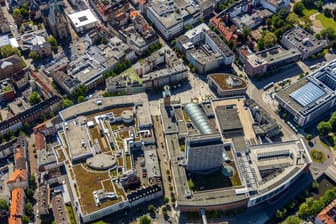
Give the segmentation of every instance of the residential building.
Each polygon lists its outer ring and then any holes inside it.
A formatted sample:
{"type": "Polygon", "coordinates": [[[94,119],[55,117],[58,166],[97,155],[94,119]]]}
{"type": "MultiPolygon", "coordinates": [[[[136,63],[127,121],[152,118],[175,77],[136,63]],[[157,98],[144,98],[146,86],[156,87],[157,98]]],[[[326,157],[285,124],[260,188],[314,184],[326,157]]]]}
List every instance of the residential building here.
{"type": "Polygon", "coordinates": [[[314,223],[317,224],[335,224],[336,222],[336,200],[333,200],[330,204],[325,207],[316,217],[314,223]]]}
{"type": "Polygon", "coordinates": [[[121,34],[121,38],[134,50],[136,54],[141,55],[145,53],[149,46],[157,42],[158,40],[158,36],[154,30],[147,22],[143,17],[138,11],[133,10],[130,14],[131,24],[124,29],[118,32],[121,34]]]}
{"type": "Polygon", "coordinates": [[[196,68],[199,73],[205,74],[218,68],[223,65],[231,65],[235,58],[234,54],[226,44],[212,31],[211,31],[207,25],[203,23],[193,29],[188,31],[184,35],[177,38],[177,46],[179,50],[185,54],[188,61],[196,68]]]}
{"type": "Polygon", "coordinates": [[[302,28],[298,26],[295,26],[295,27],[288,31],[282,35],[281,44],[286,48],[290,50],[291,49],[298,49],[301,53],[301,58],[302,60],[306,59],[312,55],[317,53],[324,49],[324,48],[328,46],[327,40],[321,40],[317,39],[314,35],[308,32],[302,28]]]}
{"type": "Polygon", "coordinates": [[[208,84],[210,88],[220,98],[225,97],[233,96],[244,95],[247,89],[247,85],[245,81],[243,79],[236,76],[231,75],[222,73],[216,73],[214,74],[210,74],[206,77],[208,77],[208,84]]]}
{"type": "Polygon", "coordinates": [[[11,177],[7,181],[7,185],[10,191],[14,190],[15,189],[27,189],[28,187],[28,177],[27,156],[27,151],[28,145],[27,141],[23,138],[18,140],[14,150],[16,150],[14,159],[15,165],[15,169],[11,177]]]}
{"type": "Polygon", "coordinates": [[[30,69],[23,69],[11,75],[10,80],[11,78],[11,81],[15,87],[16,88],[20,90],[21,89],[25,87],[29,84],[29,77],[31,73],[30,69]]]}
{"type": "Polygon", "coordinates": [[[256,77],[267,72],[281,68],[289,65],[299,60],[301,56],[301,52],[296,49],[292,49],[286,50],[279,46],[272,47],[258,52],[252,52],[247,46],[242,46],[239,51],[241,61],[244,65],[244,69],[247,75],[252,77],[256,77]]]}
{"type": "Polygon", "coordinates": [[[129,2],[126,0],[109,0],[102,2],[99,0],[89,0],[90,5],[101,19],[105,22],[109,22],[113,25],[122,25],[126,24],[129,17],[127,10],[129,9],[129,2]]]}
{"type": "Polygon", "coordinates": [[[56,95],[48,99],[14,116],[8,119],[1,122],[0,123],[0,134],[2,135],[6,134],[9,130],[13,132],[14,132],[23,126],[24,123],[27,122],[29,123],[38,120],[42,114],[46,114],[51,112],[51,111],[55,113],[56,112],[61,109],[61,102],[62,98],[56,95]]]}
{"type": "Polygon", "coordinates": [[[81,33],[85,32],[97,26],[98,21],[97,20],[93,13],[92,13],[90,9],[86,9],[86,10],[81,11],[70,14],[68,16],[70,20],[72,25],[76,32],[81,33]]]}
{"type": "Polygon", "coordinates": [[[21,188],[17,188],[12,191],[11,205],[10,210],[10,216],[8,220],[8,223],[11,224],[21,224],[22,222],[22,217],[24,214],[25,198],[25,194],[23,189],[21,188]]]}
{"type": "Polygon", "coordinates": [[[187,73],[187,67],[182,64],[178,64],[173,67],[171,67],[151,72],[143,76],[143,85],[145,90],[157,89],[166,85],[172,84],[176,84],[182,80],[186,80],[188,76],[187,73]]]}
{"type": "Polygon", "coordinates": [[[253,2],[258,3],[263,7],[273,12],[274,13],[281,9],[289,6],[290,0],[256,0],[253,2]]]}
{"type": "Polygon", "coordinates": [[[201,135],[193,136],[186,138],[186,156],[187,160],[186,169],[192,172],[207,172],[212,170],[217,169],[222,165],[222,157],[224,149],[224,145],[220,134],[205,134],[201,135]]]}
{"type": "Polygon", "coordinates": [[[164,85],[175,84],[183,80],[187,79],[187,72],[188,70],[186,66],[184,65],[182,60],[176,56],[174,52],[167,48],[162,48],[155,52],[150,56],[146,58],[141,62],[136,64],[134,67],[135,72],[141,77],[143,78],[143,86],[144,90],[163,87],[164,85]],[[154,70],[158,65],[163,69],[154,70]],[[161,66],[164,65],[165,67],[161,66]]]}
{"type": "Polygon", "coordinates": [[[301,127],[302,127],[308,124],[312,121],[318,119],[323,115],[332,111],[336,104],[336,94],[335,96],[336,84],[335,80],[336,74],[336,60],[332,60],[324,66],[315,71],[284,89],[280,91],[276,94],[275,99],[279,103],[279,107],[285,110],[290,117],[292,117],[294,122],[301,127]]]}
{"type": "Polygon", "coordinates": [[[11,76],[11,75],[21,70],[24,66],[23,59],[22,61],[21,57],[15,54],[15,55],[5,58],[0,60],[0,80],[1,80],[12,77],[11,76]]]}
{"type": "Polygon", "coordinates": [[[16,96],[15,91],[9,79],[5,79],[0,81],[0,103],[4,103],[9,102],[14,100],[16,96]]]}
{"type": "Polygon", "coordinates": [[[164,39],[169,40],[181,33],[186,25],[192,25],[199,21],[197,20],[203,17],[200,8],[194,4],[190,1],[182,0],[183,1],[165,0],[151,0],[147,2],[146,9],[146,16],[153,24],[157,29],[164,39]]]}

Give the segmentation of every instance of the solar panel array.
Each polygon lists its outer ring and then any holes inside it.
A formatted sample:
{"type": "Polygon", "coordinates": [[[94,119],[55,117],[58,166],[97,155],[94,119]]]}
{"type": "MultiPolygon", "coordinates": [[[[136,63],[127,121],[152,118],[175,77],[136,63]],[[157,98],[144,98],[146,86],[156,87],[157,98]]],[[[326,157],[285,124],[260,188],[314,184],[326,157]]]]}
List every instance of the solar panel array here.
{"type": "Polygon", "coordinates": [[[304,107],[315,101],[324,95],[325,95],[325,92],[320,88],[314,84],[310,82],[308,83],[297,90],[291,93],[290,96],[292,98],[302,106],[304,107]]]}

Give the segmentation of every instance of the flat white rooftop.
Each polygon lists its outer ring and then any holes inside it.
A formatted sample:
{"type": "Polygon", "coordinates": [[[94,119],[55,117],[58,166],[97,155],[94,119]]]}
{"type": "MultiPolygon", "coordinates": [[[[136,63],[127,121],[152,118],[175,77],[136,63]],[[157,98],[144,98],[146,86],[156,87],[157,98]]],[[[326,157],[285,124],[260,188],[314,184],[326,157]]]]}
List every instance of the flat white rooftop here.
{"type": "Polygon", "coordinates": [[[92,10],[88,9],[86,10],[85,10],[73,13],[68,15],[68,16],[75,27],[80,27],[85,26],[89,24],[96,23],[97,21],[96,17],[94,15],[91,11],[92,10]]]}

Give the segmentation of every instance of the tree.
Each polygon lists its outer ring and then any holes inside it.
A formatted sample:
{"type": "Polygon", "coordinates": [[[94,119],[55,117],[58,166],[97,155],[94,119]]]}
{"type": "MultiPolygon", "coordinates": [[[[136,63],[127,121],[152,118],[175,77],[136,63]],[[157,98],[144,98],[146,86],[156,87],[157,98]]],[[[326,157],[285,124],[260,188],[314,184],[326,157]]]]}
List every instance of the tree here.
{"type": "Polygon", "coordinates": [[[39,58],[39,54],[35,51],[31,51],[28,56],[30,58],[34,61],[38,60],[39,58]]]}
{"type": "Polygon", "coordinates": [[[299,224],[301,223],[301,219],[299,217],[295,216],[290,216],[283,222],[286,224],[299,224]]]}
{"type": "Polygon", "coordinates": [[[165,205],[166,204],[169,203],[169,198],[165,197],[164,200],[165,205]]]}
{"type": "Polygon", "coordinates": [[[1,199],[0,200],[0,211],[4,210],[8,211],[9,209],[9,207],[6,201],[7,200],[1,199]]]}
{"type": "Polygon", "coordinates": [[[69,107],[73,105],[73,102],[70,100],[66,98],[62,100],[62,107],[65,108],[69,107]]]}
{"type": "Polygon", "coordinates": [[[334,130],[336,130],[336,112],[334,112],[330,118],[329,121],[328,121],[332,128],[332,130],[336,131],[334,130]]]}
{"type": "Polygon", "coordinates": [[[318,10],[321,11],[323,6],[323,1],[319,0],[315,3],[315,4],[318,10]]]}
{"type": "Polygon", "coordinates": [[[266,33],[266,34],[263,39],[265,47],[268,48],[274,46],[277,41],[277,38],[275,34],[271,32],[270,32],[266,33]]]}
{"type": "Polygon", "coordinates": [[[190,190],[194,191],[195,189],[195,185],[191,178],[188,180],[188,186],[190,190]]]}
{"type": "Polygon", "coordinates": [[[28,98],[28,100],[30,103],[30,104],[34,105],[39,103],[41,102],[41,98],[37,92],[35,91],[33,91],[28,98]]]}
{"type": "Polygon", "coordinates": [[[262,38],[260,39],[259,39],[257,43],[258,47],[259,50],[263,50],[265,46],[264,41],[262,38]]]}
{"type": "Polygon", "coordinates": [[[140,217],[140,222],[138,223],[143,224],[151,224],[151,220],[148,216],[144,215],[145,216],[140,217]]]}
{"type": "Polygon", "coordinates": [[[50,36],[48,38],[48,42],[50,43],[51,47],[54,52],[57,52],[58,48],[57,41],[55,38],[56,37],[50,36]]]}
{"type": "Polygon", "coordinates": [[[79,96],[77,99],[77,103],[80,103],[86,101],[86,98],[83,96],[79,96]]]}
{"type": "Polygon", "coordinates": [[[293,10],[297,15],[301,16],[305,15],[303,13],[304,8],[305,10],[305,5],[301,2],[296,2],[293,7],[293,10]]]}
{"type": "Polygon", "coordinates": [[[16,48],[11,47],[10,45],[7,45],[0,48],[0,54],[2,58],[5,58],[10,56],[16,54],[19,56],[21,56],[21,55],[20,51],[16,48]]]}
{"type": "Polygon", "coordinates": [[[35,191],[31,188],[29,188],[27,189],[27,193],[26,193],[28,198],[33,198],[34,192],[35,191]]]}
{"type": "Polygon", "coordinates": [[[312,140],[313,136],[311,134],[307,134],[306,137],[307,140],[310,141],[312,140]]]}
{"type": "Polygon", "coordinates": [[[289,15],[290,11],[290,7],[284,7],[286,8],[282,8],[277,12],[279,13],[277,13],[282,20],[283,20],[289,15]]]}
{"type": "Polygon", "coordinates": [[[332,128],[329,122],[324,121],[320,122],[317,126],[317,129],[320,134],[321,135],[323,136],[328,134],[331,130],[332,128]]]}
{"type": "Polygon", "coordinates": [[[31,203],[29,202],[25,204],[25,211],[28,216],[32,215],[33,213],[33,208],[31,203]]]}
{"type": "Polygon", "coordinates": [[[162,208],[162,213],[166,214],[167,212],[167,207],[165,206],[163,207],[162,208]]]}
{"type": "Polygon", "coordinates": [[[29,218],[25,215],[23,215],[22,218],[22,223],[24,224],[28,224],[30,222],[29,218]]]}
{"type": "Polygon", "coordinates": [[[299,18],[298,18],[297,14],[293,13],[289,13],[289,14],[286,19],[286,23],[287,22],[292,25],[297,24],[299,22],[299,18]]]}
{"type": "Polygon", "coordinates": [[[242,31],[243,39],[246,40],[247,40],[247,39],[251,32],[251,28],[248,26],[244,26],[242,31]]]}
{"type": "Polygon", "coordinates": [[[331,41],[332,40],[336,39],[335,38],[335,32],[333,28],[331,27],[326,27],[328,28],[324,28],[320,33],[322,37],[326,38],[331,41]]]}
{"type": "Polygon", "coordinates": [[[327,18],[331,18],[332,16],[332,12],[330,8],[325,8],[324,10],[324,14],[327,18]]]}
{"type": "Polygon", "coordinates": [[[82,84],[78,86],[72,91],[72,93],[71,94],[74,99],[78,99],[79,96],[85,96],[87,94],[88,88],[88,87],[82,84]]]}
{"type": "Polygon", "coordinates": [[[155,212],[155,208],[153,204],[150,204],[147,209],[148,212],[153,213],[155,212]]]}

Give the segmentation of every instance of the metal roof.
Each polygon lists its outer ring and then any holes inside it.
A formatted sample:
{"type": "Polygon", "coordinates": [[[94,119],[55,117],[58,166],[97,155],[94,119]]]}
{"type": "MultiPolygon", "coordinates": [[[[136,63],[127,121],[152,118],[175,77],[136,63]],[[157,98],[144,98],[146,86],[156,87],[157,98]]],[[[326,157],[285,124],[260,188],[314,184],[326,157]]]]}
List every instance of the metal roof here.
{"type": "Polygon", "coordinates": [[[192,121],[194,125],[198,128],[201,134],[211,134],[215,133],[215,132],[208,121],[207,117],[205,115],[201,109],[197,104],[193,103],[189,103],[185,105],[184,108],[186,112],[192,121]]]}
{"type": "Polygon", "coordinates": [[[321,97],[326,94],[323,90],[314,84],[310,82],[308,83],[297,90],[290,94],[290,96],[302,106],[304,107],[310,104],[315,101],[321,97]]]}

